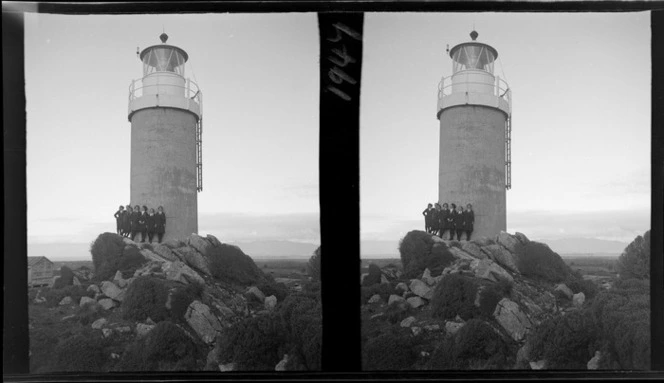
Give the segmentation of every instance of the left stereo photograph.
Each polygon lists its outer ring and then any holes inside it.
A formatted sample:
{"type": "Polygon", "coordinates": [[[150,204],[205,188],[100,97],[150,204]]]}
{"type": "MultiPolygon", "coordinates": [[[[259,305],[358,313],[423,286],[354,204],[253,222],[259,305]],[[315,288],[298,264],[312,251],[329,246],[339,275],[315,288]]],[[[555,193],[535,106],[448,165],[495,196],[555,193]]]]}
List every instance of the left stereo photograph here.
{"type": "Polygon", "coordinates": [[[320,288],[319,129],[319,45],[316,13],[262,14],[68,15],[25,13],[25,56],[28,265],[28,293],[30,374],[184,371],[320,371],[321,365],[322,314],[320,288]]]}

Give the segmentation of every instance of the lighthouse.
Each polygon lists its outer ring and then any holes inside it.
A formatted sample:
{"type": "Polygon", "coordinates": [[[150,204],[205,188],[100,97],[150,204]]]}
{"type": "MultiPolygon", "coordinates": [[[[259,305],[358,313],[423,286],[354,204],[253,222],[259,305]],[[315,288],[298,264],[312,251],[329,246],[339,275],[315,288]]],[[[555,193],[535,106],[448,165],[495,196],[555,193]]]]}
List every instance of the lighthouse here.
{"type": "Polygon", "coordinates": [[[472,204],[475,217],[473,237],[494,237],[506,228],[506,190],[511,188],[511,119],[512,93],[506,82],[494,74],[494,63],[499,54],[492,46],[477,41],[478,33],[473,30],[470,35],[471,41],[461,43],[448,50],[452,63],[452,74],[440,81],[438,89],[437,114],[440,124],[438,195],[439,203],[452,203],[465,207],[468,203],[472,204]]]}
{"type": "Polygon", "coordinates": [[[160,36],[161,44],[150,46],[141,51],[139,57],[142,63],[143,73],[142,78],[131,82],[129,89],[129,99],[128,118],[131,124],[130,199],[132,206],[145,205],[156,210],[158,206],[163,206],[166,217],[165,239],[182,239],[198,231],[197,193],[202,190],[202,94],[196,83],[185,77],[185,66],[189,55],[181,48],[167,44],[168,36],[164,33],[160,36]]]}

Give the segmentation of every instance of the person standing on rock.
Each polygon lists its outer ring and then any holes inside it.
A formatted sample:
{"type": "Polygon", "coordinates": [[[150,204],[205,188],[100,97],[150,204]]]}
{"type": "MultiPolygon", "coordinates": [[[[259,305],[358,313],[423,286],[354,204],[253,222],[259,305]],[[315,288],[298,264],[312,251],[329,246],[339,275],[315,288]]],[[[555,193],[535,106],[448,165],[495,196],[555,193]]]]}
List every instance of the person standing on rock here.
{"type": "Polygon", "coordinates": [[[122,235],[125,237],[130,237],[131,233],[131,219],[132,209],[131,205],[127,205],[123,215],[122,216],[122,235]]]}
{"type": "Polygon", "coordinates": [[[453,240],[456,230],[456,225],[457,221],[456,216],[457,212],[456,211],[456,204],[452,203],[451,202],[449,212],[447,220],[448,224],[448,228],[450,231],[450,240],[453,240]]]}
{"type": "Polygon", "coordinates": [[[467,240],[470,241],[472,232],[473,232],[474,222],[474,213],[472,209],[471,203],[467,204],[465,212],[464,211],[465,217],[465,229],[467,240]]]}
{"type": "Polygon", "coordinates": [[[143,205],[141,209],[141,211],[139,221],[139,228],[142,236],[141,238],[141,242],[145,242],[145,240],[147,236],[147,224],[148,210],[147,206],[143,205]]]}
{"type": "Polygon", "coordinates": [[[158,242],[159,243],[161,243],[165,232],[166,219],[163,208],[162,206],[159,206],[156,214],[155,215],[155,233],[157,234],[158,242]]]}
{"type": "Polygon", "coordinates": [[[448,205],[447,203],[443,203],[441,211],[439,213],[438,228],[439,226],[439,236],[442,240],[445,233],[448,229],[447,221],[449,213],[448,209],[448,205]]]}
{"type": "Polygon", "coordinates": [[[456,222],[456,230],[457,240],[461,241],[461,237],[465,230],[466,225],[464,212],[463,210],[463,206],[460,205],[457,209],[456,222]]]}
{"type": "Polygon", "coordinates": [[[118,235],[122,235],[122,219],[124,212],[124,206],[120,205],[119,210],[115,212],[114,216],[116,219],[116,230],[118,235]]]}
{"type": "Polygon", "coordinates": [[[422,213],[425,219],[425,230],[428,234],[432,232],[432,213],[433,207],[431,203],[429,203],[427,207],[422,213]]]}
{"type": "Polygon", "coordinates": [[[441,210],[441,207],[439,203],[435,203],[435,207],[432,211],[431,220],[431,233],[437,236],[440,229],[439,223],[441,210]]]}
{"type": "Polygon", "coordinates": [[[131,233],[132,233],[131,237],[132,241],[134,241],[136,236],[140,231],[140,217],[141,219],[140,206],[136,204],[131,215],[131,233]]]}
{"type": "Polygon", "coordinates": [[[155,220],[156,222],[155,212],[153,208],[150,208],[149,211],[148,215],[146,217],[146,222],[148,239],[149,243],[152,243],[153,237],[155,233],[155,220]]]}

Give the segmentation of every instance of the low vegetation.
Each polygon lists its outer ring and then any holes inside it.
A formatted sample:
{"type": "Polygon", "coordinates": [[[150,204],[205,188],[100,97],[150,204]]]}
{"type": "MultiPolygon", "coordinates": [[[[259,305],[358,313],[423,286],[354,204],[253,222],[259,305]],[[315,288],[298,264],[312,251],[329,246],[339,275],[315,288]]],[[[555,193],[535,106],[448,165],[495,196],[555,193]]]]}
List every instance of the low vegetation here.
{"type": "Polygon", "coordinates": [[[439,275],[454,259],[453,255],[450,253],[445,244],[439,243],[434,246],[435,243],[430,234],[423,231],[415,230],[407,233],[405,237],[400,241],[399,248],[400,255],[404,271],[404,276],[410,278],[415,278],[421,275],[424,270],[428,268],[434,276],[439,275]]]}
{"type": "Polygon", "coordinates": [[[251,258],[247,255],[237,246],[222,243],[220,247],[211,247],[208,252],[209,266],[212,276],[219,280],[228,281],[243,285],[248,285],[255,284],[263,279],[263,274],[251,258]]]}
{"type": "Polygon", "coordinates": [[[105,232],[99,235],[96,240],[92,243],[90,250],[93,262],[95,279],[97,281],[102,281],[112,279],[118,270],[122,272],[123,277],[129,277],[133,275],[134,271],[147,261],[140,253],[139,249],[135,246],[126,246],[122,237],[114,233],[105,232]]]}
{"type": "Polygon", "coordinates": [[[567,279],[571,275],[571,270],[559,255],[552,250],[545,244],[537,242],[530,242],[526,244],[520,244],[516,246],[517,260],[517,266],[519,270],[523,275],[531,278],[554,283],[561,282],[567,279]]]}
{"type": "Polygon", "coordinates": [[[463,320],[468,320],[479,315],[479,310],[474,303],[478,288],[478,283],[475,278],[462,276],[457,274],[446,275],[436,287],[431,304],[432,316],[443,319],[454,319],[458,314],[463,320]]]}

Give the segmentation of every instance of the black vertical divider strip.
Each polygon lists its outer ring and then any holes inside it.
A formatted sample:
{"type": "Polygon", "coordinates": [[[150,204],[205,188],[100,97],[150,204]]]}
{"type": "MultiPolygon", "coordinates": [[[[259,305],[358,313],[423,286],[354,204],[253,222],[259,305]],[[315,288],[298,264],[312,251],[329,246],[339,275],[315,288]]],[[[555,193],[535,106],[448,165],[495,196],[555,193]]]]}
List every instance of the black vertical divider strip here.
{"type": "Polygon", "coordinates": [[[360,330],[360,306],[359,261],[359,116],[363,21],[363,13],[318,13],[320,40],[320,166],[321,262],[323,329],[322,354],[322,367],[325,372],[361,371],[360,330]]]}
{"type": "Polygon", "coordinates": [[[2,16],[3,98],[3,155],[4,227],[3,248],[4,252],[3,341],[3,373],[29,373],[28,347],[27,261],[26,174],[26,103],[24,83],[24,15],[20,12],[10,12],[3,9],[2,16]]]}
{"type": "Polygon", "coordinates": [[[651,172],[652,181],[651,186],[652,199],[651,208],[651,315],[651,366],[653,370],[664,371],[664,247],[663,243],[664,197],[664,110],[664,68],[662,64],[664,60],[664,10],[651,12],[651,28],[652,38],[651,43],[652,83],[651,110],[652,116],[651,155],[652,159],[651,172]]]}

